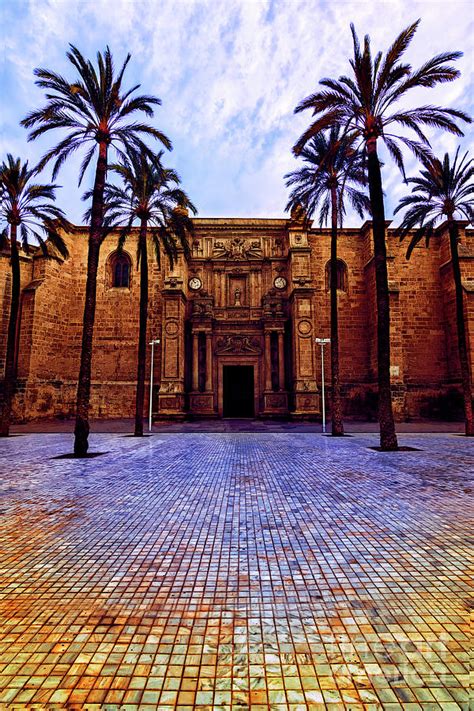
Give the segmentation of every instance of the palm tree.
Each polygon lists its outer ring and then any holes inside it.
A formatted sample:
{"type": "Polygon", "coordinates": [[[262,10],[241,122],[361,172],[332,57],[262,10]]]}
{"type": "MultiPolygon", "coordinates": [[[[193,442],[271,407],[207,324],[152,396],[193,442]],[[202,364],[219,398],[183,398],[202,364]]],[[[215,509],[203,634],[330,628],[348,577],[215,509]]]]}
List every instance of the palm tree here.
{"type": "Polygon", "coordinates": [[[126,91],[122,89],[123,77],[130,58],[128,54],[120,70],[116,75],[110,48],[97,55],[98,72],[89,60],[85,59],[76,47],[71,44],[67,56],[77,73],[77,80],[71,83],[57,73],[44,69],[36,69],[37,85],[46,90],[47,103],[44,107],[29,114],[22,122],[25,127],[34,129],[29,133],[29,140],[35,139],[49,131],[59,129],[66,132],[66,136],[55,146],[44,155],[39,164],[40,170],[53,159],[53,180],[66,159],[77,150],[86,148],[79,176],[79,184],[95,154],[98,154],[94,179],[88,249],[88,261],[80,367],[77,396],[74,453],[78,456],[86,456],[88,448],[90,387],[93,333],[96,301],[96,284],[100,247],[103,239],[104,193],[110,147],[121,157],[127,148],[152,154],[142,139],[152,137],[171,149],[170,140],[161,132],[145,123],[138,122],[132,115],[140,112],[149,117],[153,117],[153,107],[162,103],[157,97],[145,95],[131,96],[141,85],[134,86],[126,91]]]}
{"type": "Polygon", "coordinates": [[[472,386],[468,355],[463,303],[463,291],[458,250],[459,233],[458,218],[465,217],[470,223],[474,221],[474,162],[466,153],[458,163],[459,147],[451,164],[449,153],[445,153],[443,161],[436,158],[424,161],[420,177],[408,178],[407,182],[414,184],[412,194],[401,199],[394,212],[407,209],[399,229],[402,240],[416,227],[416,231],[410,235],[410,242],[407,253],[408,259],[417,244],[425,238],[427,246],[438,223],[447,219],[455,291],[458,344],[465,415],[465,435],[474,436],[472,397],[472,386]]]}
{"type": "Polygon", "coordinates": [[[189,256],[188,236],[193,230],[192,220],[188,216],[188,207],[195,215],[197,210],[184,191],[179,188],[180,178],[174,170],[163,167],[161,161],[163,152],[159,153],[153,161],[144,153],[138,154],[130,152],[126,159],[111,167],[121,178],[123,186],[107,184],[105,190],[106,213],[105,226],[107,230],[118,225],[123,225],[119,241],[119,248],[122,248],[134,222],[139,224],[139,234],[137,250],[137,268],[140,267],[140,289],[139,330],[135,419],[135,436],[143,436],[143,416],[145,385],[146,343],[148,304],[148,233],[151,237],[159,267],[161,248],[166,252],[172,267],[177,257],[179,244],[183,249],[185,254],[189,256]]]}
{"type": "Polygon", "coordinates": [[[347,196],[352,206],[361,217],[370,209],[368,197],[358,188],[366,183],[361,154],[355,150],[353,136],[342,134],[338,126],[332,128],[327,132],[322,132],[313,137],[300,153],[306,164],[297,170],[286,175],[286,187],[295,186],[290,195],[286,210],[294,209],[301,204],[310,218],[319,207],[319,223],[321,228],[331,215],[330,300],[331,322],[331,376],[332,380],[331,399],[332,436],[342,436],[344,432],[340,387],[339,366],[338,312],[337,303],[337,273],[338,269],[337,250],[338,227],[342,227],[345,211],[344,197],[347,196]]]}
{"type": "Polygon", "coordinates": [[[419,20],[401,32],[384,57],[381,52],[372,58],[369,36],[365,37],[362,50],[353,25],[351,25],[354,55],[350,62],[353,76],[342,76],[337,79],[325,78],[319,83],[325,88],[305,98],[296,108],[295,113],[311,108],[316,118],[294,146],[294,152],[298,155],[309,139],[332,126],[338,126],[355,134],[360,140],[362,149],[367,160],[369,191],[373,224],[374,256],[377,302],[378,373],[380,440],[381,450],[394,450],[398,448],[393,415],[390,385],[390,319],[386,251],[385,215],[381,172],[376,143],[379,138],[385,143],[389,153],[403,173],[403,154],[400,146],[407,146],[418,158],[429,154],[429,142],[421,126],[429,126],[447,130],[457,135],[463,135],[455,120],[471,121],[469,117],[459,110],[428,105],[412,109],[395,107],[400,100],[405,100],[409,91],[451,81],[459,76],[459,71],[448,64],[461,56],[461,52],[449,52],[437,55],[415,70],[408,64],[400,61],[415,34],[419,20]],[[396,132],[397,126],[403,130],[409,129],[417,135],[418,141],[396,132]]]}
{"type": "Polygon", "coordinates": [[[54,205],[56,184],[37,184],[32,181],[38,170],[28,168],[28,161],[24,162],[8,153],[5,161],[0,166],[0,218],[6,225],[0,236],[0,248],[9,248],[12,274],[11,297],[3,389],[3,397],[0,414],[0,436],[9,436],[11,408],[16,376],[15,352],[20,298],[20,260],[18,238],[20,237],[23,250],[28,254],[32,243],[37,242],[45,257],[58,258],[57,254],[66,259],[69,251],[58,233],[58,227],[69,232],[70,226],[61,209],[54,205]]]}

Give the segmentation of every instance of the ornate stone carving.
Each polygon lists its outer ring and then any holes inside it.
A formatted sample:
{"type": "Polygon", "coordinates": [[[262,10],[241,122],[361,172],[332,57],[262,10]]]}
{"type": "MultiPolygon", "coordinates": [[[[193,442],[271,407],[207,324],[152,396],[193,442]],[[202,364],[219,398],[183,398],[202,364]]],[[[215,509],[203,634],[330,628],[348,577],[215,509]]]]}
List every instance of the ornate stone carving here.
{"type": "Polygon", "coordinates": [[[273,288],[271,288],[263,298],[263,309],[265,317],[280,317],[284,315],[283,302],[283,298],[280,292],[273,288]]]}
{"type": "Polygon", "coordinates": [[[203,317],[208,318],[212,318],[213,314],[213,297],[208,295],[206,291],[202,290],[198,297],[193,298],[192,303],[192,319],[203,317]]]}
{"type": "Polygon", "coordinates": [[[302,204],[298,203],[292,207],[290,214],[291,221],[294,223],[304,224],[307,218],[307,213],[305,209],[302,204]]]}
{"type": "Polygon", "coordinates": [[[178,392],[179,390],[179,386],[177,383],[169,382],[162,382],[160,386],[160,393],[171,393],[178,392]]]}
{"type": "Polygon", "coordinates": [[[192,244],[192,256],[194,257],[198,257],[198,258],[203,256],[203,247],[200,241],[196,239],[195,239],[192,244]]]}
{"type": "Polygon", "coordinates": [[[273,394],[266,394],[266,403],[269,407],[274,408],[286,408],[287,404],[287,398],[286,394],[275,393],[273,394]]]}
{"type": "Polygon", "coordinates": [[[178,407],[179,407],[179,402],[177,398],[173,397],[166,397],[168,398],[164,398],[160,399],[160,408],[163,409],[174,409],[178,407]]]}
{"type": "Polygon", "coordinates": [[[230,308],[225,311],[225,315],[227,319],[233,320],[240,319],[249,319],[249,310],[246,308],[241,306],[236,308],[230,308]]]}
{"type": "Polygon", "coordinates": [[[303,287],[311,283],[311,278],[308,276],[296,276],[298,277],[293,277],[293,283],[300,287],[303,287]]]}
{"type": "Polygon", "coordinates": [[[207,410],[213,407],[212,406],[213,394],[194,395],[193,393],[192,398],[192,410],[207,410]]]}
{"type": "Polygon", "coordinates": [[[172,289],[181,288],[183,284],[183,280],[180,276],[176,275],[171,275],[165,279],[165,288],[172,289]]]}
{"type": "Polygon", "coordinates": [[[166,335],[170,337],[174,337],[178,334],[179,330],[179,325],[178,321],[172,320],[168,320],[165,325],[165,331],[166,335]]]}
{"type": "Polygon", "coordinates": [[[273,242],[272,246],[272,250],[273,256],[279,257],[283,256],[284,252],[284,248],[282,239],[278,238],[276,238],[273,242]]]}
{"type": "Polygon", "coordinates": [[[241,299],[241,295],[242,293],[240,289],[238,287],[234,292],[234,306],[237,307],[242,306],[241,299]]]}
{"type": "Polygon", "coordinates": [[[248,353],[261,354],[262,350],[258,338],[239,334],[230,334],[218,339],[216,345],[215,354],[231,353],[236,354],[248,353]]]}
{"type": "Polygon", "coordinates": [[[312,329],[312,325],[310,321],[306,319],[303,319],[299,321],[297,326],[298,332],[302,337],[307,337],[311,335],[312,329]]]}
{"type": "Polygon", "coordinates": [[[231,240],[226,242],[217,239],[214,243],[213,252],[213,258],[226,258],[236,260],[243,260],[253,258],[260,258],[263,256],[261,244],[259,240],[248,240],[238,237],[236,237],[231,240]]]}

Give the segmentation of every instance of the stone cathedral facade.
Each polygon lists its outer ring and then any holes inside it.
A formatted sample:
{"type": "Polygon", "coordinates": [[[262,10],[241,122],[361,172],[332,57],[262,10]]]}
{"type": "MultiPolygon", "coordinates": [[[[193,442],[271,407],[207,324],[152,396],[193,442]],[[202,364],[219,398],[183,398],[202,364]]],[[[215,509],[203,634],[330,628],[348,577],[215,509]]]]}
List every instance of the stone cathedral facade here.
{"type": "MultiPolygon", "coordinates": [[[[190,260],[181,255],[172,271],[164,258],[160,270],[150,257],[149,340],[160,339],[155,351],[153,411],[159,418],[218,417],[318,418],[321,407],[321,359],[316,337],[330,337],[329,274],[330,230],[317,228],[294,214],[290,219],[195,218],[190,260]]],[[[407,262],[405,244],[401,245],[393,230],[388,230],[388,261],[391,310],[391,371],[396,418],[453,417],[461,414],[454,295],[447,228],[441,227],[428,249],[421,245],[407,262]]],[[[45,259],[37,252],[22,256],[22,297],[17,343],[17,388],[13,407],[16,420],[73,416],[78,375],[87,259],[87,229],[79,227],[66,237],[71,257],[62,263],[45,259]]],[[[98,418],[131,417],[134,411],[139,293],[139,273],[136,268],[136,234],[129,235],[123,253],[117,253],[117,234],[109,234],[101,248],[92,370],[91,416],[98,418]]],[[[369,221],[361,227],[342,229],[339,240],[338,293],[340,320],[340,366],[345,415],[350,417],[373,418],[376,412],[376,300],[371,225],[369,221]]],[[[460,247],[465,312],[472,365],[474,348],[474,234],[462,225],[460,247]]],[[[3,369],[10,298],[9,254],[0,254],[0,373],[3,369]]],[[[327,380],[330,384],[329,352],[326,348],[327,380]]]]}

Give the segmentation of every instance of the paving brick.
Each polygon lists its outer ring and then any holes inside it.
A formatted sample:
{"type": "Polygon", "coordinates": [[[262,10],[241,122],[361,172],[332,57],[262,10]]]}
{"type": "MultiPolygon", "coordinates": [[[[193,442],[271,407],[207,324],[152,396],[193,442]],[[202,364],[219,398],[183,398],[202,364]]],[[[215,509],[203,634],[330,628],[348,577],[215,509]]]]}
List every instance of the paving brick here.
{"type": "Polygon", "coordinates": [[[311,432],[159,433],[141,440],[116,434],[92,434],[92,447],[107,454],[91,460],[53,459],[71,447],[70,434],[26,434],[3,441],[0,456],[3,508],[0,609],[0,704],[8,708],[167,709],[217,708],[346,709],[463,709],[468,701],[468,642],[469,550],[467,537],[474,462],[470,440],[451,434],[403,434],[400,442],[417,450],[385,454],[368,449],[378,441],[374,433],[362,433],[336,441],[311,432]]]}

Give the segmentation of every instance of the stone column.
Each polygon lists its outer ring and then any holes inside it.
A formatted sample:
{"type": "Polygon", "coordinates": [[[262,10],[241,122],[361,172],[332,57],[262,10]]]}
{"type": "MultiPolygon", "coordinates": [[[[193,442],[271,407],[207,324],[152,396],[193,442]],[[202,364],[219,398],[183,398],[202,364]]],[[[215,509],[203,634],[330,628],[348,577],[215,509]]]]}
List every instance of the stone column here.
{"type": "Polygon", "coordinates": [[[271,331],[265,331],[265,391],[272,391],[271,368],[271,331]]]}
{"type": "Polygon", "coordinates": [[[279,390],[281,391],[285,389],[285,379],[284,356],[284,334],[282,331],[278,331],[278,358],[279,380],[279,390]]]}
{"type": "Polygon", "coordinates": [[[214,273],[214,291],[215,303],[218,307],[222,306],[221,293],[221,273],[219,269],[215,269],[213,275],[214,273]]]}
{"type": "Polygon", "coordinates": [[[198,377],[199,371],[199,332],[195,331],[193,334],[193,338],[192,365],[193,363],[192,372],[192,390],[197,393],[199,385],[198,377]]]}
{"type": "Polygon", "coordinates": [[[206,375],[205,388],[206,392],[212,392],[212,335],[210,332],[206,332],[206,375]]]}
{"type": "Polygon", "coordinates": [[[220,305],[221,307],[225,307],[227,306],[226,295],[226,275],[224,271],[222,271],[221,274],[221,286],[220,305]]]}

